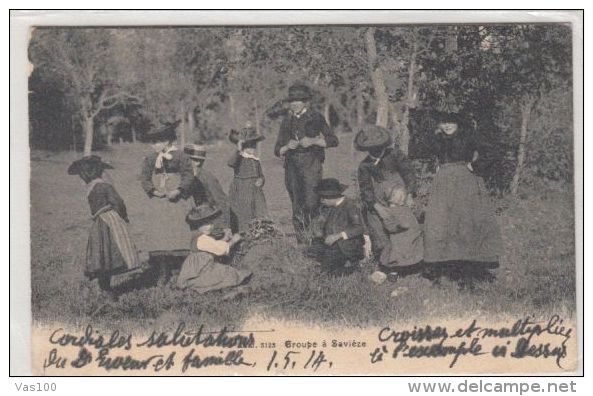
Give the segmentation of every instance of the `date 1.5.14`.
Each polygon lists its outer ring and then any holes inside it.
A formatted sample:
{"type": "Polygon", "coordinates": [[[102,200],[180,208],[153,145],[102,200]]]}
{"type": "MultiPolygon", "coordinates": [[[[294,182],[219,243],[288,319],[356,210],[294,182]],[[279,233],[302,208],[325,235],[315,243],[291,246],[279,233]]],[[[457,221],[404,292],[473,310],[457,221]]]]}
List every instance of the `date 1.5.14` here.
{"type": "Polygon", "coordinates": [[[267,364],[267,371],[280,370],[295,370],[302,369],[316,371],[320,368],[325,367],[330,368],[333,366],[333,362],[329,361],[323,351],[319,351],[313,350],[309,352],[302,352],[290,350],[281,355],[275,350],[274,350],[267,364]]]}

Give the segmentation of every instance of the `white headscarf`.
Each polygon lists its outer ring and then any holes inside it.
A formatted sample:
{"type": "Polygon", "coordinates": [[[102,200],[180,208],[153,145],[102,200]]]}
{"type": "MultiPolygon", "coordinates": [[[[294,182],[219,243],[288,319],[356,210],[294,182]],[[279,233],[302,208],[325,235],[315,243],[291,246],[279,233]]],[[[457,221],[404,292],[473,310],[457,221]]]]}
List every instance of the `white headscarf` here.
{"type": "Polygon", "coordinates": [[[155,163],[155,169],[161,169],[163,165],[163,161],[164,159],[168,160],[172,160],[172,156],[171,152],[179,150],[176,146],[172,145],[173,146],[167,147],[159,151],[155,163]]]}

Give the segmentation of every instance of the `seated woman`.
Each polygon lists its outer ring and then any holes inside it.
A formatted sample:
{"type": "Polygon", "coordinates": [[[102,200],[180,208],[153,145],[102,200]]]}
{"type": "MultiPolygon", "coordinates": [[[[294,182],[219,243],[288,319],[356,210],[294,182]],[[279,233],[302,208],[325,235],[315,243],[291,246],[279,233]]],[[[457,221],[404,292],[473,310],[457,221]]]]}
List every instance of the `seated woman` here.
{"type": "Polygon", "coordinates": [[[377,201],[376,190],[381,188],[381,184],[397,179],[401,181],[402,185],[409,194],[405,199],[409,205],[416,191],[416,178],[412,164],[405,154],[394,145],[390,132],[382,127],[367,124],[355,137],[354,144],[357,150],[369,153],[360,164],[358,168],[358,180],[363,216],[372,244],[373,253],[376,258],[380,257],[383,249],[390,244],[389,237],[375,208],[377,201]]]}
{"type": "Polygon", "coordinates": [[[222,212],[209,205],[203,205],[192,208],[186,217],[186,221],[191,229],[195,234],[191,242],[191,252],[184,262],[177,279],[177,286],[182,289],[190,289],[202,293],[214,290],[219,290],[244,285],[250,278],[253,273],[234,268],[217,262],[217,257],[230,255],[231,248],[241,240],[241,236],[237,234],[218,240],[211,236],[213,228],[213,223],[222,212]]]}
{"type": "Polygon", "coordinates": [[[340,183],[337,179],[330,178],[321,180],[316,189],[321,199],[322,206],[319,215],[313,220],[311,225],[313,234],[316,239],[308,249],[306,255],[322,264],[331,272],[340,272],[347,268],[355,268],[358,263],[364,256],[364,240],[363,235],[364,227],[357,206],[343,194],[347,186],[340,183]]]}

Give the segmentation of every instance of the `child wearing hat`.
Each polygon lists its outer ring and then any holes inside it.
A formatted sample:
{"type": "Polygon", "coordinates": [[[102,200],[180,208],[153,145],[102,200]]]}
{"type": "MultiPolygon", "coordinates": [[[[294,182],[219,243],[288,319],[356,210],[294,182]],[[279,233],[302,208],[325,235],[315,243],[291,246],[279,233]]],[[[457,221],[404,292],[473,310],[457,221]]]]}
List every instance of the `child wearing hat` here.
{"type": "Polygon", "coordinates": [[[73,162],[68,169],[68,175],[78,175],[87,184],[87,197],[93,222],[90,229],[86,250],[84,274],[91,280],[97,279],[101,289],[109,293],[110,297],[116,298],[111,288],[111,277],[116,274],[137,268],[140,264],[136,249],[130,237],[127,226],[128,218],[125,203],[112,185],[102,179],[104,169],[113,169],[113,167],[103,162],[99,156],[91,155],[73,162]]]}
{"type": "Polygon", "coordinates": [[[364,229],[358,208],[353,201],[343,195],[348,186],[331,177],[320,181],[315,189],[321,200],[320,214],[312,222],[312,229],[315,239],[307,251],[307,256],[314,259],[322,264],[331,272],[339,272],[348,267],[354,267],[364,256],[364,240],[363,235],[364,229]]]}
{"type": "Polygon", "coordinates": [[[265,180],[259,158],[256,154],[257,143],[265,139],[263,135],[258,134],[254,128],[249,125],[239,131],[232,130],[229,136],[231,142],[237,145],[237,149],[227,163],[234,170],[234,177],[229,189],[231,228],[233,232],[243,232],[247,230],[250,222],[255,219],[259,219],[269,217],[263,187],[265,180]]]}
{"type": "Polygon", "coordinates": [[[219,239],[214,238],[212,234],[214,221],[221,214],[220,210],[206,204],[191,209],[186,217],[186,221],[194,234],[190,245],[191,252],[185,260],[177,279],[177,286],[182,289],[190,289],[199,293],[203,293],[214,290],[219,290],[242,285],[248,281],[252,274],[248,271],[238,270],[228,265],[222,264],[216,261],[217,257],[228,256],[233,246],[241,240],[241,236],[237,234],[219,239]]]}
{"type": "Polygon", "coordinates": [[[192,167],[194,178],[189,190],[189,193],[193,200],[196,207],[206,204],[209,204],[221,210],[221,215],[217,217],[214,223],[215,227],[215,234],[221,232],[226,235],[230,235],[231,231],[230,226],[230,214],[229,201],[227,196],[220,184],[219,179],[206,169],[203,166],[206,159],[206,148],[200,144],[187,144],[184,148],[185,155],[188,155],[192,162],[192,167]]]}

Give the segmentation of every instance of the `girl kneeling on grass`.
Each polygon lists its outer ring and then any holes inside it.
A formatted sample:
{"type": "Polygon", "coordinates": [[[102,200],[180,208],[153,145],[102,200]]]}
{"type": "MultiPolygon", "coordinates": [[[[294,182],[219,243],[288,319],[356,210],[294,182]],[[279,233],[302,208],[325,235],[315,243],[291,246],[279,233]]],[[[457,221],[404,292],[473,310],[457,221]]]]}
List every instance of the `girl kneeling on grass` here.
{"type": "Polygon", "coordinates": [[[116,296],[111,287],[111,279],[112,275],[139,268],[140,265],[136,249],[130,238],[127,226],[128,220],[125,203],[111,184],[102,179],[103,169],[113,169],[113,167],[103,162],[100,157],[92,155],[73,162],[68,169],[68,175],[79,175],[87,185],[87,196],[90,207],[93,223],[90,229],[85,258],[85,275],[91,280],[97,278],[101,289],[109,293],[110,298],[115,300],[116,296]]]}
{"type": "Polygon", "coordinates": [[[177,280],[177,286],[182,289],[191,289],[200,293],[232,287],[241,286],[248,282],[252,274],[251,272],[239,270],[228,265],[222,264],[216,261],[217,257],[230,255],[231,248],[241,240],[241,236],[237,234],[218,240],[211,236],[215,219],[222,213],[210,205],[206,204],[191,209],[186,217],[186,221],[195,234],[191,242],[191,252],[183,264],[177,280]]]}

